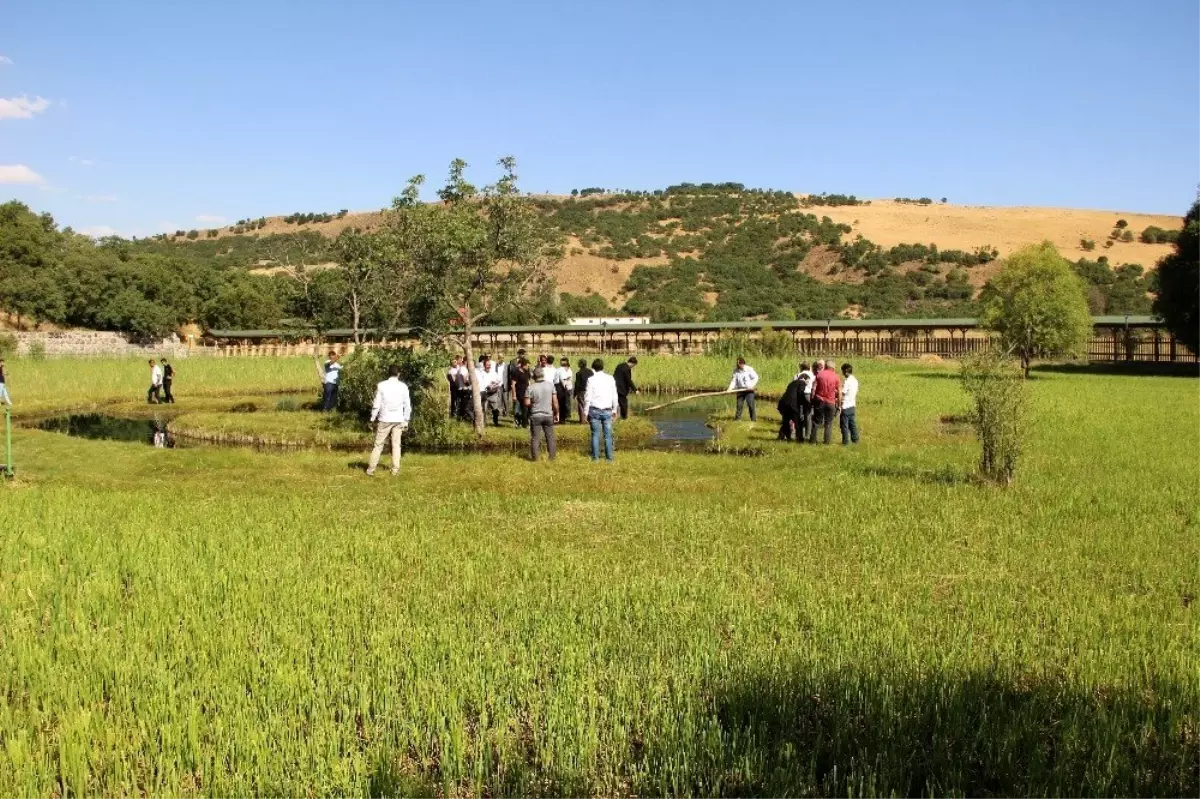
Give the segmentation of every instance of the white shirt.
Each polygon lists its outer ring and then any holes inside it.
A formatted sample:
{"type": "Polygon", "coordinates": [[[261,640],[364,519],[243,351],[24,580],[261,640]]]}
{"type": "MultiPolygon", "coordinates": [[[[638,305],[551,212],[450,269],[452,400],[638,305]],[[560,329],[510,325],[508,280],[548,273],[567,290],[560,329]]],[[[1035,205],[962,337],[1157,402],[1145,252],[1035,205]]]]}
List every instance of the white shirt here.
{"type": "Polygon", "coordinates": [[[463,365],[453,366],[448,369],[447,376],[452,386],[456,389],[460,390],[466,388],[469,384],[469,375],[467,367],[464,363],[463,365]]]}
{"type": "Polygon", "coordinates": [[[842,385],[842,409],[856,408],[856,400],[859,383],[855,376],[852,374],[846,377],[842,385]]]}
{"type": "Polygon", "coordinates": [[[601,411],[614,411],[618,406],[617,392],[614,378],[606,372],[596,371],[588,381],[584,401],[584,412],[585,418],[592,408],[601,411]]]}
{"type": "Polygon", "coordinates": [[[803,370],[797,374],[794,379],[807,376],[805,387],[805,395],[807,398],[811,398],[814,386],[815,374],[810,370],[803,370]]]}
{"type": "Polygon", "coordinates": [[[727,390],[753,390],[757,385],[759,378],[755,370],[751,367],[747,365],[734,371],[731,381],[727,390]]]}
{"type": "Polygon", "coordinates": [[[151,386],[158,386],[162,384],[163,373],[161,367],[157,364],[152,367],[151,374],[151,386]]]}
{"type": "Polygon", "coordinates": [[[565,367],[559,366],[556,371],[554,382],[562,385],[568,391],[573,390],[573,373],[569,366],[565,367]]]}
{"type": "Polygon", "coordinates": [[[501,378],[498,369],[494,363],[489,371],[481,366],[476,371],[476,378],[482,392],[486,393],[489,386],[494,385],[498,390],[501,386],[501,378]]]}
{"type": "Polygon", "coordinates": [[[324,382],[327,384],[337,384],[342,366],[341,362],[327,361],[324,365],[324,382]]]}
{"type": "Polygon", "coordinates": [[[391,377],[378,383],[372,406],[371,421],[388,424],[397,423],[407,425],[411,417],[412,410],[409,389],[398,377],[391,377]]]}

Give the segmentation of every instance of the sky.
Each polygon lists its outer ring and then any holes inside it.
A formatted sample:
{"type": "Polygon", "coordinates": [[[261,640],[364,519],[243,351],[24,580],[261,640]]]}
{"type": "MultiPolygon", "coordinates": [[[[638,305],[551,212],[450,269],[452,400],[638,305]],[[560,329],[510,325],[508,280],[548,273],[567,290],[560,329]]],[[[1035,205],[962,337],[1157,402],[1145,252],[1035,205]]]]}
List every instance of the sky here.
{"type": "Polygon", "coordinates": [[[476,184],[494,179],[498,157],[514,155],[525,191],[562,193],[588,186],[649,190],[680,182],[737,181],[755,187],[876,197],[948,197],[951,203],[1074,207],[1182,214],[1196,195],[1200,172],[1200,8],[1194,0],[1161,0],[1142,6],[1104,0],[973,2],[640,0],[428,3],[397,0],[261,0],[192,4],[137,0],[102,3],[40,0],[6,4],[0,12],[0,200],[17,199],[83,232],[141,236],[281,213],[376,209],[388,205],[413,174],[425,174],[431,197],[453,158],[464,157],[476,184]]]}

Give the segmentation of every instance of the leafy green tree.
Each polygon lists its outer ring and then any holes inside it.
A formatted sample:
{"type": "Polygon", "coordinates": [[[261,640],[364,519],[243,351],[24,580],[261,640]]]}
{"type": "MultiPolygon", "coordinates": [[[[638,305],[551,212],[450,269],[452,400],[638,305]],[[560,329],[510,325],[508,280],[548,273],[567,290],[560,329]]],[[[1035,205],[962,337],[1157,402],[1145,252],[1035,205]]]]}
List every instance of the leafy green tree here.
{"type": "Polygon", "coordinates": [[[1175,244],[1175,252],[1160,260],[1157,269],[1158,295],[1153,305],[1153,311],[1162,318],[1169,330],[1193,352],[1200,352],[1200,253],[1200,198],[1191,207],[1184,218],[1182,228],[1175,244]]]}
{"type": "Polygon", "coordinates": [[[1028,376],[1032,359],[1036,357],[1076,356],[1084,351],[1092,329],[1085,286],[1068,263],[1047,240],[1039,245],[1030,245],[1012,254],[996,277],[986,286],[982,295],[980,320],[983,326],[999,333],[1003,348],[1019,355],[1024,374],[1028,376]]]}
{"type": "MultiPolygon", "coordinates": [[[[496,183],[479,191],[465,179],[466,162],[458,158],[451,163],[447,183],[438,193],[441,203],[421,203],[419,193],[425,177],[414,176],[385,217],[383,236],[388,241],[390,256],[407,268],[412,286],[412,319],[427,335],[460,348],[470,364],[475,361],[471,336],[475,327],[506,307],[527,304],[548,279],[548,267],[562,257],[558,237],[529,198],[523,196],[518,188],[515,159],[507,157],[498,161],[503,173],[496,183]]],[[[469,370],[477,436],[485,433],[480,390],[473,370],[469,370]]]]}

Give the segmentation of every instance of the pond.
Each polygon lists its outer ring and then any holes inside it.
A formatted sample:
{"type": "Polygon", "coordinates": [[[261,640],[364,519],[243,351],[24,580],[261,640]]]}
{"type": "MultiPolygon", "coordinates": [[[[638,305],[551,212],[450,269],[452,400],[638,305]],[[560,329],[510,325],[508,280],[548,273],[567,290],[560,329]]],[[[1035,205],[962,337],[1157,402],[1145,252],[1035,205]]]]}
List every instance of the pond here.
{"type": "Polygon", "coordinates": [[[657,430],[657,438],[661,441],[677,443],[705,442],[713,438],[715,433],[706,423],[713,414],[729,409],[730,397],[709,397],[686,401],[657,410],[647,412],[646,409],[681,398],[677,395],[647,393],[630,396],[630,411],[652,420],[657,430]]]}
{"type": "Polygon", "coordinates": [[[135,442],[159,448],[176,448],[176,439],[169,433],[167,421],[162,419],[130,419],[95,413],[84,414],[75,414],[47,419],[38,423],[36,427],[42,430],[90,439],[135,442]]]}

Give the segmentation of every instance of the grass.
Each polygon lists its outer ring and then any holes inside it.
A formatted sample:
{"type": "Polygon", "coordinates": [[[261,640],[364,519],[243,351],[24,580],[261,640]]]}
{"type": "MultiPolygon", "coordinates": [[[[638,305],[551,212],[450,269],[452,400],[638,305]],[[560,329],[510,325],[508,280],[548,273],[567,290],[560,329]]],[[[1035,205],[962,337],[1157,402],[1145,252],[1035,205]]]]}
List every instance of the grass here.
{"type": "MultiPolygon", "coordinates": [[[[1057,794],[1194,795],[1198,792],[1197,558],[1200,404],[1194,379],[1048,373],[1036,378],[1029,450],[1011,490],[982,489],[966,480],[977,455],[972,440],[939,422],[966,407],[949,370],[913,364],[859,364],[861,445],[853,450],[762,443],[761,459],[626,451],[609,467],[568,449],[556,464],[470,455],[407,455],[400,479],[361,476],[363,454],[200,448],[175,451],[17,430],[17,477],[0,495],[0,795],[452,794],[1057,794]]],[[[677,383],[719,375],[727,370],[673,358],[689,371],[677,383]]],[[[762,421],[738,426],[752,442],[775,431],[762,421]]],[[[787,375],[760,368],[768,388],[787,375]]]]}

